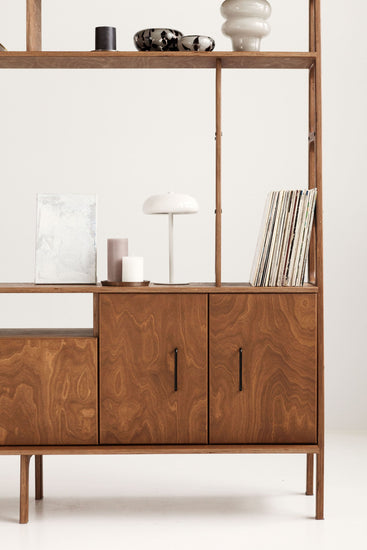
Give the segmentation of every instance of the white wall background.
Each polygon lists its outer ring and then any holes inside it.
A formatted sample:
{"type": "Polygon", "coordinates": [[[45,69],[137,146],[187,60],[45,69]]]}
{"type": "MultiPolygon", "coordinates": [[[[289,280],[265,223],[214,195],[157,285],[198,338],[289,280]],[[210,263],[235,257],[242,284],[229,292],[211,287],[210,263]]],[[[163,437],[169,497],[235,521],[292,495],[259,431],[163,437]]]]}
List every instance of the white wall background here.
{"type": "MultiPolygon", "coordinates": [[[[214,71],[145,70],[22,71],[0,70],[0,280],[6,282],[32,281],[34,276],[35,209],[37,192],[97,192],[99,204],[98,235],[98,279],[106,278],[106,238],[116,236],[129,237],[130,253],[145,256],[146,279],[167,280],[167,217],[144,217],[141,204],[149,194],[178,190],[198,197],[201,208],[199,215],[176,217],[177,274],[190,281],[214,280],[214,71]]],[[[367,73],[366,64],[367,52],[364,33],[367,5],[363,0],[350,0],[347,10],[342,0],[322,0],[325,254],[326,419],[328,428],[367,429],[365,321],[366,221],[367,199],[365,170],[367,73]]],[[[307,187],[307,71],[225,71],[223,86],[223,199],[224,203],[223,278],[228,281],[248,280],[266,192],[272,189],[307,187]]],[[[119,0],[64,0],[60,2],[44,0],[43,27],[44,50],[93,50],[95,25],[115,25],[118,32],[118,50],[131,50],[133,32],[151,26],[170,26],[189,34],[200,33],[215,37],[218,51],[231,49],[229,40],[221,34],[220,1],[206,0],[123,2],[119,0]]],[[[0,295],[0,327],[43,326],[92,326],[92,305],[90,296],[22,296],[0,295]]],[[[308,50],[308,0],[272,0],[272,34],[263,41],[263,50],[308,50]]],[[[10,50],[25,50],[25,0],[0,0],[0,41],[10,50]]]]}

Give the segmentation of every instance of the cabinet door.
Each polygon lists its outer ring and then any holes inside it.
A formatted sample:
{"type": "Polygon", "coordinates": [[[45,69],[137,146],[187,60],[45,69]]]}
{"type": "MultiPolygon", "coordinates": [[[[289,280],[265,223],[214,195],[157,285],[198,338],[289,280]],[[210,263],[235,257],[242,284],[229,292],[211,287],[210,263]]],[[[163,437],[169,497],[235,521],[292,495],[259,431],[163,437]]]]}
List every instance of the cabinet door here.
{"type": "Polygon", "coordinates": [[[98,443],[97,422],[97,341],[93,338],[0,338],[0,445],[78,445],[98,443]]]}
{"type": "Polygon", "coordinates": [[[316,295],[288,294],[253,294],[249,295],[210,295],[210,350],[209,355],[210,375],[210,444],[288,444],[317,443],[316,407],[317,399],[316,295]],[[242,348],[242,392],[240,388],[241,351],[242,348]]]}
{"type": "Polygon", "coordinates": [[[149,294],[126,294],[100,296],[100,439],[102,444],[198,444],[207,443],[207,295],[149,294]],[[175,378],[177,382],[177,391],[175,391],[175,378]]]}

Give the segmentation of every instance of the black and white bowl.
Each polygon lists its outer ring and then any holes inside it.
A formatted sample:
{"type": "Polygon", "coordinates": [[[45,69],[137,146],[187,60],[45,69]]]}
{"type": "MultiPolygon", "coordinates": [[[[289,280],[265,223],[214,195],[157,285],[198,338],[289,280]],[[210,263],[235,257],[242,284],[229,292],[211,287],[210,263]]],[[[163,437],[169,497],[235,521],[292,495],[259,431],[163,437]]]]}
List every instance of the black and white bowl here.
{"type": "Polygon", "coordinates": [[[182,33],[176,30],[164,28],[150,28],[152,29],[147,29],[137,32],[134,37],[134,41],[136,48],[140,51],[178,51],[178,39],[182,37],[182,33]]]}
{"type": "Polygon", "coordinates": [[[182,36],[178,41],[178,47],[180,51],[208,52],[214,51],[215,45],[215,41],[211,37],[198,35],[189,35],[187,36],[182,36]]]}

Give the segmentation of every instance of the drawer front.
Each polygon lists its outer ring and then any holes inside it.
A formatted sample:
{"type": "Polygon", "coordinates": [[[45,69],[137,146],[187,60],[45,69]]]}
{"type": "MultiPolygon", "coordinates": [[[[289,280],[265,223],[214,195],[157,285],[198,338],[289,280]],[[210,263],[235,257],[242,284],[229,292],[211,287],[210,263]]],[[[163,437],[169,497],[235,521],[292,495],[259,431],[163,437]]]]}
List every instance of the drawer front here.
{"type": "Polygon", "coordinates": [[[144,295],[130,294],[100,296],[100,444],[207,444],[207,295],[144,295]]]}
{"type": "Polygon", "coordinates": [[[90,445],[98,443],[97,392],[97,340],[93,338],[0,338],[0,445],[90,445]]]}
{"type": "Polygon", "coordinates": [[[210,295],[209,321],[210,327],[210,444],[313,444],[317,441],[317,297],[313,295],[291,294],[262,294],[256,295],[210,295]],[[240,388],[242,377],[242,392],[240,388]]]}

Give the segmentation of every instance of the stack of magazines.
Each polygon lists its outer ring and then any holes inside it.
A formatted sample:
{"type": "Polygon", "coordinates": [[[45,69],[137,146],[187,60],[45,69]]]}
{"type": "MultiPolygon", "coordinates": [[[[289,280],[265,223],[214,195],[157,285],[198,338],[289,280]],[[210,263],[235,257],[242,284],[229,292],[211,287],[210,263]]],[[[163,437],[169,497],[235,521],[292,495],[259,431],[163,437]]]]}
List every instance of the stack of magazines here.
{"type": "Polygon", "coordinates": [[[254,286],[301,286],[304,282],[317,194],[317,189],[303,190],[276,191],[269,193],[267,200],[250,278],[250,283],[254,286]]]}

